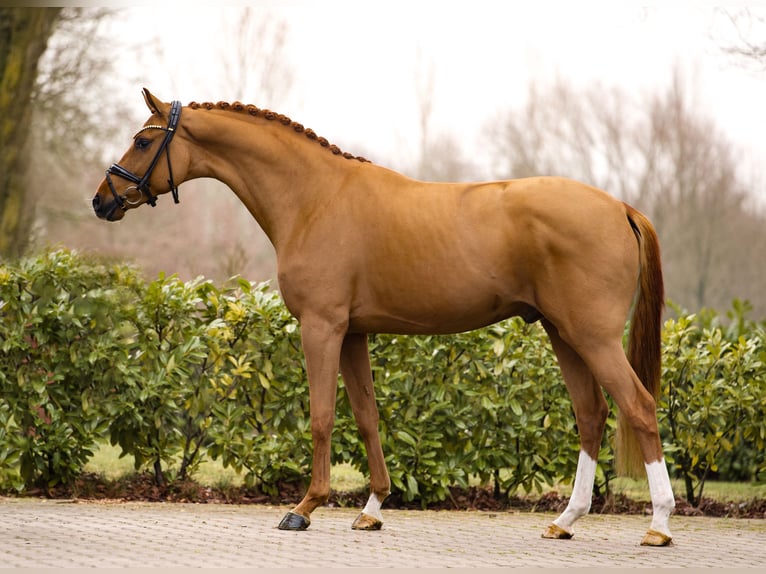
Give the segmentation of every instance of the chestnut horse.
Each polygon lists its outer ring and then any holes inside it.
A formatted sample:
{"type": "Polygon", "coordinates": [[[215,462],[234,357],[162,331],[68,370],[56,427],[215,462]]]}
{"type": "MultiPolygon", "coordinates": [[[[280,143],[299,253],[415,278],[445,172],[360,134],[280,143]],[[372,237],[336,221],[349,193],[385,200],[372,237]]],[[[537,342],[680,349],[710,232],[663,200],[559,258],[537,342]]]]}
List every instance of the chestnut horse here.
{"type": "Polygon", "coordinates": [[[443,334],[477,329],[512,316],[541,322],[549,336],[573,404],[581,445],[572,496],[565,510],[543,532],[545,538],[571,538],[575,521],[589,511],[600,443],[608,414],[604,390],[616,401],[627,439],[617,453],[647,475],[654,517],[641,544],[659,546],[670,543],[669,517],[675,505],[655,416],[660,373],[660,330],[664,297],[658,238],[650,222],[640,212],[602,191],[567,178],[543,177],[481,183],[430,183],[418,181],[345,153],[285,116],[240,103],[166,104],[144,89],[144,99],[152,114],[119,163],[111,166],[91,203],[98,217],[111,221],[121,220],[128,211],[171,190],[177,202],[178,183],[201,177],[217,178],[233,190],[270,238],[277,256],[279,288],[286,307],[299,320],[309,386],[313,452],[311,482],[302,501],[282,519],[279,529],[302,530],[308,527],[312,511],[327,501],[330,491],[330,444],[339,369],[369,458],[370,496],[352,528],[374,530],[382,526],[381,506],[391,487],[378,432],[378,416],[367,345],[368,333],[443,334]],[[633,309],[627,358],[621,338],[633,309]]]}

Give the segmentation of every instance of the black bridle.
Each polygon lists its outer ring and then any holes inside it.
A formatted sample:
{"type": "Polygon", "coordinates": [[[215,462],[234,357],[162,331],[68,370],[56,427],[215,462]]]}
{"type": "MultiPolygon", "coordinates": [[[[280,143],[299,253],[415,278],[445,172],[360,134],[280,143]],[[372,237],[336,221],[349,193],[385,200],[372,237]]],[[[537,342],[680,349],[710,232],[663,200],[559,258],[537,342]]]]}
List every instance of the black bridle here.
{"type": "MultiPolygon", "coordinates": [[[[149,180],[163,152],[166,151],[170,188],[175,203],[179,203],[178,190],[173,178],[172,169],[168,147],[174,136],[180,118],[182,105],[180,101],[173,101],[171,105],[168,123],[167,127],[156,125],[148,125],[143,127],[134,137],[146,130],[153,129],[159,129],[166,132],[165,136],[145,174],[141,177],[115,163],[106,170],[106,180],[116,203],[114,208],[118,207],[124,210],[127,205],[135,205],[139,203],[141,196],[135,201],[130,201],[126,194],[121,196],[117,192],[112,182],[111,175],[115,175],[132,182],[141,195],[145,194],[148,202],[153,208],[156,204],[157,197],[150,192],[149,180]]],[[[132,188],[128,187],[125,192],[132,188]]]]}

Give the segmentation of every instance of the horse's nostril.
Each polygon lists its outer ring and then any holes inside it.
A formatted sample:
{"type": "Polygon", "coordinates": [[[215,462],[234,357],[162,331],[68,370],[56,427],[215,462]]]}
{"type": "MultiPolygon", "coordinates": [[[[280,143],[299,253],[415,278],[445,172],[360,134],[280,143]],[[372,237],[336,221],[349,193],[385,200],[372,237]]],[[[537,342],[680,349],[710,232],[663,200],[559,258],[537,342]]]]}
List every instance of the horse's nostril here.
{"type": "Polygon", "coordinates": [[[92,204],[95,211],[99,210],[101,204],[101,200],[99,196],[95,195],[92,201],[92,204]]]}

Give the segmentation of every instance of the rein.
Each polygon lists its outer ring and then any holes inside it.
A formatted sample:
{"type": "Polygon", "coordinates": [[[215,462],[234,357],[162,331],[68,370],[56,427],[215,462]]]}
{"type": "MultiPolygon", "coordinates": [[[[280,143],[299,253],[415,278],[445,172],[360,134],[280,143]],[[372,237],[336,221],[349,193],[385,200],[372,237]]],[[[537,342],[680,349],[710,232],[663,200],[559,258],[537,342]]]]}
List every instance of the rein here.
{"type": "Polygon", "coordinates": [[[174,136],[180,118],[182,105],[180,101],[172,101],[167,128],[157,125],[148,125],[141,129],[134,138],[143,131],[150,129],[159,129],[167,132],[143,178],[137,175],[116,163],[111,165],[106,171],[106,180],[116,203],[114,208],[118,207],[124,210],[127,205],[136,205],[140,200],[141,196],[136,201],[131,201],[126,194],[121,196],[117,193],[111,178],[112,174],[132,182],[134,186],[126,188],[126,192],[131,189],[136,189],[141,194],[145,194],[148,202],[152,207],[156,206],[157,197],[150,192],[149,180],[163,152],[166,151],[169,178],[168,182],[175,203],[179,203],[178,188],[174,182],[168,147],[174,136]]]}

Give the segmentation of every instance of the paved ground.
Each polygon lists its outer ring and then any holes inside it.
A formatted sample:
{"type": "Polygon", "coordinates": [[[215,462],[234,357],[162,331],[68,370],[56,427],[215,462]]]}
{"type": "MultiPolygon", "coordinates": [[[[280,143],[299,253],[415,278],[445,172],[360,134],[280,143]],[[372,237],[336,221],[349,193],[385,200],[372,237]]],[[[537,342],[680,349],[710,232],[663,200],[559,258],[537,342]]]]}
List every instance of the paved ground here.
{"type": "Polygon", "coordinates": [[[375,567],[563,567],[580,566],[753,568],[766,566],[766,520],[671,517],[675,538],[673,546],[658,549],[641,547],[639,542],[650,521],[648,517],[616,515],[591,515],[579,521],[574,539],[567,541],[544,540],[539,536],[553,515],[540,513],[441,512],[384,510],[385,524],[380,532],[357,532],[349,529],[357,510],[324,508],[315,511],[310,529],[304,532],[283,532],[275,528],[287,508],[264,506],[73,502],[0,498],[0,568],[55,567],[95,567],[212,568],[309,566],[370,568],[375,567]]]}

